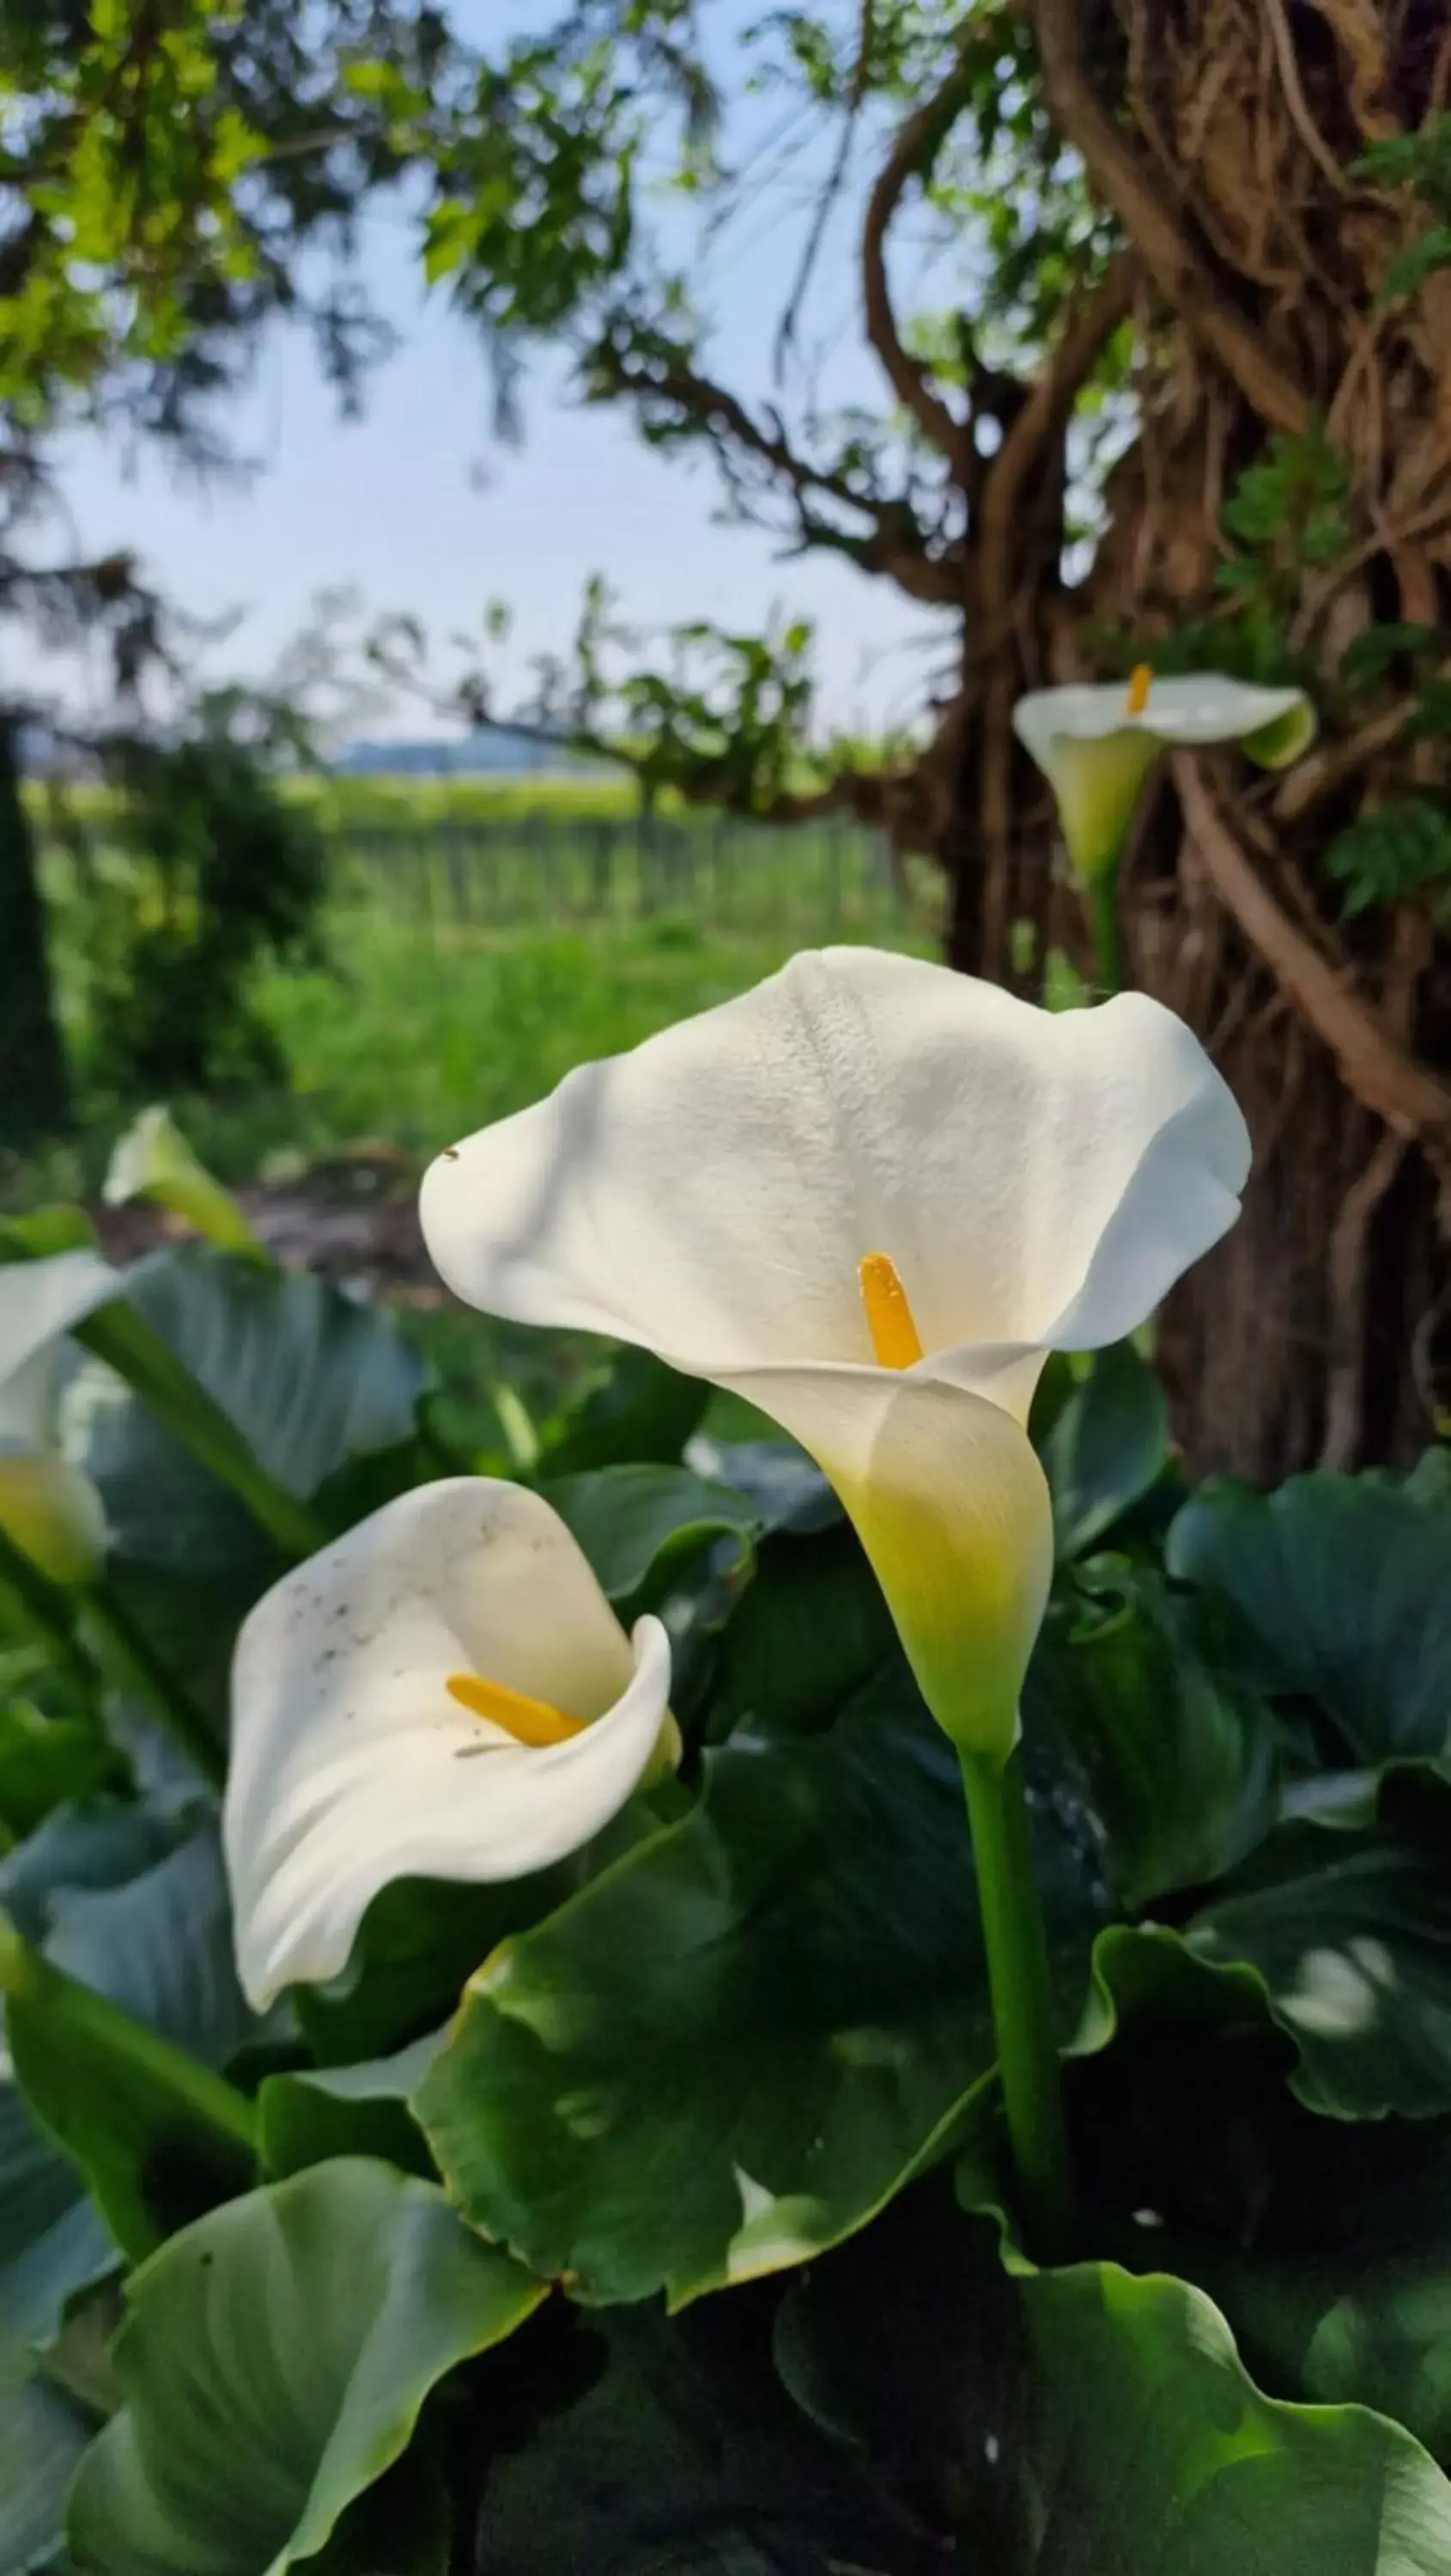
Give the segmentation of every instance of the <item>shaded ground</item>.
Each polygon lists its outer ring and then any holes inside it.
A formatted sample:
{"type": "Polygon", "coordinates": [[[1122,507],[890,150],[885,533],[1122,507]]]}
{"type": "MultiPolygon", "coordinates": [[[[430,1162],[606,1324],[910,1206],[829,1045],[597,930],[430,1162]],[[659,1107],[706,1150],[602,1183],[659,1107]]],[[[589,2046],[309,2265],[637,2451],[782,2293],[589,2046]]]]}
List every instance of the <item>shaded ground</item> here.
{"type": "MultiPolygon", "coordinates": [[[[424,1249],[417,1216],[417,1169],[411,1158],[382,1145],[368,1144],[314,1166],[293,1180],[244,1184],[233,1193],[272,1255],[287,1266],[311,1269],[356,1293],[427,1311],[453,1305],[424,1249]]],[[[184,1237],[189,1230],[144,1204],[113,1209],[92,1201],[88,1209],[107,1255],[120,1264],[134,1259],[162,1241],[184,1237]]]]}

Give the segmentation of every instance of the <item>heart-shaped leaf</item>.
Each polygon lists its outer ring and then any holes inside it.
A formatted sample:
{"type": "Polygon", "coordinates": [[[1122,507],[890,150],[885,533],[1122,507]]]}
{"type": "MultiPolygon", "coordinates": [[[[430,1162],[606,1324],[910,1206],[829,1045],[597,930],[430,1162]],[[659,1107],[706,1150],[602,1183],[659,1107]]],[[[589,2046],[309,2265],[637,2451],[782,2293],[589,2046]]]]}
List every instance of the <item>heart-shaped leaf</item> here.
{"type": "Polygon", "coordinates": [[[1162,1475],[1170,1456],[1166,1402],[1158,1376],[1127,1340],[1098,1352],[1057,1412],[1043,1440],[1043,1462],[1052,1495],[1056,1539],[1059,1557],[1074,1558],[1100,1543],[1124,1514],[1150,1491],[1162,1475]]]}
{"type": "Polygon", "coordinates": [[[665,1565],[719,1537],[734,1540],[739,1560],[747,1559],[762,1519],[750,1497],[700,1478],[684,1467],[626,1464],[557,1479],[542,1486],[546,1497],[573,1533],[607,1595],[614,1601],[633,1600],[650,1581],[657,1581],[665,1565]]]}
{"type": "MultiPolygon", "coordinates": [[[[707,1793],[687,1818],[634,1850],[548,1920],[500,1948],[471,1981],[452,2037],[414,2103],[440,2167],[465,2214],[547,2276],[567,2275],[591,2301],[640,2300],[663,2286],[676,2306],[711,2289],[802,2261],[861,2224],[949,2141],[964,2098],[991,2064],[992,2046],[961,1784],[950,1747],[919,1711],[854,1712],[823,1738],[770,1745],[740,1740],[711,1757],[707,1793]]],[[[1079,1868],[1044,1813],[1044,1863],[1074,1996],[1089,1901],[1079,1868]]]]}
{"type": "MultiPolygon", "coordinates": [[[[73,2551],[105,2576],[279,2576],[329,2543],[346,2509],[404,2455],[428,2393],[454,2367],[512,2334],[545,2296],[544,2285],[463,2228],[437,2189],[376,2162],[352,2159],[324,2165],[226,2204],[175,2237],[131,2278],[113,2361],[128,2403],[87,2453],[76,2480],[68,2525],[73,2551]]],[[[357,2566],[392,2563],[364,2555],[357,2566]]]]}
{"type": "Polygon", "coordinates": [[[1451,1748],[1451,1501],[1435,1476],[1393,1482],[1384,1477],[1313,1474],[1292,1479],[1269,1497],[1229,1482],[1208,1484],[1179,1511],[1168,1537],[1168,1570],[1227,1601],[1242,1622],[1274,1687],[1314,1701],[1340,1732],[1351,1761],[1376,1764],[1401,1755],[1439,1756],[1451,1748]]]}
{"type": "Polygon", "coordinates": [[[1026,1727],[1054,1730],[1080,1775],[1089,1805],[1103,1826],[1107,1871],[1126,1907],[1138,1909],[1170,1890],[1207,1885],[1247,1855],[1277,1819],[1278,1742],[1270,1712],[1254,1690],[1212,1670],[1201,1657],[1192,1606],[1170,1594],[1157,1577],[1125,1568],[1103,1581],[1098,1597],[1054,1605],[1033,1657],[1023,1703],[1026,1727]]]}

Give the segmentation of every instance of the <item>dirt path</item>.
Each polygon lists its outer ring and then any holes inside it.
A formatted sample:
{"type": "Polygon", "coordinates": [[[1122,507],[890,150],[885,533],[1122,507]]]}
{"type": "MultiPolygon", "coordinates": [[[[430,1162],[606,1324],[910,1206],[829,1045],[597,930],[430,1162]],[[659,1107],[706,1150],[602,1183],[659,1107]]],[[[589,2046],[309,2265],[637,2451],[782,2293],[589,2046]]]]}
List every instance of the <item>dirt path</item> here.
{"type": "MultiPolygon", "coordinates": [[[[250,1184],[234,1193],[265,1245],[282,1264],[315,1271],[357,1292],[407,1306],[440,1307],[451,1302],[432,1268],[418,1227],[416,1175],[407,1159],[370,1151],[316,1166],[292,1182],[250,1184]]],[[[112,1209],[95,1203],[89,1208],[106,1254],[118,1262],[131,1261],[163,1241],[184,1238],[188,1229],[144,1204],[112,1209]]]]}

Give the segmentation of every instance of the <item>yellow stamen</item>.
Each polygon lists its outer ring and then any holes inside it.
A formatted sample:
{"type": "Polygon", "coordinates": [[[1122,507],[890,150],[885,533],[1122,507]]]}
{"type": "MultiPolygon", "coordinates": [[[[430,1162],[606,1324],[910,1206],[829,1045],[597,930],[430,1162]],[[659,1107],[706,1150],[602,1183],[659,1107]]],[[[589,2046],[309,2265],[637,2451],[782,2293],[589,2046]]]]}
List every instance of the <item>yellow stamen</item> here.
{"type": "Polygon", "coordinates": [[[472,1673],[451,1675],[445,1685],[450,1695],[473,1714],[499,1726],[521,1744],[535,1749],[566,1741],[584,1731],[588,1722],[567,1716],[549,1704],[472,1673]]]}
{"type": "Polygon", "coordinates": [[[903,1284],[891,1258],[883,1253],[870,1253],[858,1264],[860,1292],[878,1363],[887,1368],[906,1369],[924,1357],[923,1347],[903,1284]]]}
{"type": "Polygon", "coordinates": [[[1140,664],[1132,671],[1128,685],[1126,712],[1131,716],[1141,715],[1146,709],[1154,675],[1152,665],[1140,664]]]}

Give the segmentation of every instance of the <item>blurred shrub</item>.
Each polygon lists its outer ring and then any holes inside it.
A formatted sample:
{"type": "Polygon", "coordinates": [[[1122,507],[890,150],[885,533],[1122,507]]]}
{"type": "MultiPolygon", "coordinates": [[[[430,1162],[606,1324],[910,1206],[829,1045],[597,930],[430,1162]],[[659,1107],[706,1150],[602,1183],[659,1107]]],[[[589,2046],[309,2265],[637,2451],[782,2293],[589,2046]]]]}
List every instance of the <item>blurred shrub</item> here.
{"type": "Polygon", "coordinates": [[[130,739],[113,746],[108,763],[115,789],[97,826],[106,846],[91,878],[88,995],[97,1078],[120,1094],[198,1088],[223,1078],[280,1073],[276,1042],[248,1005],[252,971],[269,958],[315,954],[315,920],[326,882],[327,846],[316,816],[277,778],[273,737],[244,729],[242,703],[230,695],[203,703],[193,730],[171,744],[130,739]]]}

